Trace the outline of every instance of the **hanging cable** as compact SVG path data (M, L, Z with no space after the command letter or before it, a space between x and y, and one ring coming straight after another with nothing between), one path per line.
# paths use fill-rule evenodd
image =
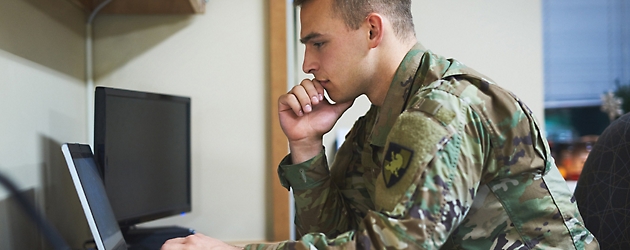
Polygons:
M94 146L93 139L93 131L94 123L93 116L94 86L93 72L92 35L92 23L99 11L113 0L106 0L98 5L92 12L88 18L86 25L86 94L87 108L86 119L87 128L86 130L89 143L92 147Z
M91 24L93 20L99 11L113 0L106 0L98 5L92 12L88 19L88 24Z

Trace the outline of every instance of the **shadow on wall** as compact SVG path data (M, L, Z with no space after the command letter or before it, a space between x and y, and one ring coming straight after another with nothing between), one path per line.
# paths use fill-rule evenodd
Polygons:
M86 16L83 11L76 7L67 0L1 0L0 6L0 49L46 67L78 79L84 79L85 63L85 48L84 44Z
M83 36L85 31L85 26L84 24L87 19L87 15L86 11L73 4L68 0L21 0L51 18L55 21L64 26L77 35Z
M0 49L67 75L81 80L85 79L86 64L85 60L86 24L89 13L67 0L1 0L0 5L0 35ZM93 24L94 44L95 79L114 70L153 47L188 25L195 15L116 15L98 14Z
M83 243L92 238L77 194L61 149L61 143L57 142L52 139L45 136L41 136L42 144L42 158L44 161L41 172L43 176L42 185L43 189L43 199L42 203L46 216L53 226L57 228L61 235L68 243L73 248L82 248Z
M41 166L42 182L39 190L31 189L22 191L32 204L36 204L38 210L58 231L67 243L74 249L82 249L85 242L91 239L91 235L64 158L61 152L61 144L45 136L41 136L42 144L42 151L44 162ZM15 202L14 198L10 197L0 202L0 245L0 249L51 249L49 242L45 240L33 222Z
M39 249L41 237L38 230L32 221L20 208L13 197L9 197L6 199L0 201L0 228L0 249ZM24 196L28 199L31 204L35 204L35 189L23 190Z
M194 19L195 15L116 15L100 14L95 18L93 27L94 47L94 56L95 66L94 77L96 81L123 66L133 59L144 53L189 25Z

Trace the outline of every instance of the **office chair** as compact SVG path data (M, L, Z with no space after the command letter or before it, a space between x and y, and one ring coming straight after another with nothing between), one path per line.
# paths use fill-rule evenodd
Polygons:
M592 232L599 242L601 249L627 249L630 244L630 113L627 113L616 120L605 129L590 152L577 183L574 195L580 212L584 220L586 228Z

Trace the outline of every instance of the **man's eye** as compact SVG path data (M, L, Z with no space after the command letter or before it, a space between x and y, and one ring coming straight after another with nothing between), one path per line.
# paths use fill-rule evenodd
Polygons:
M319 48L325 43L322 42L317 42L312 44L314 45L312 46Z

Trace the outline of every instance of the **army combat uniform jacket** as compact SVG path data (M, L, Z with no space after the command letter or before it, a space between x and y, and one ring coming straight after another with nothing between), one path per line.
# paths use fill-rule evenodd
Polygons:
M418 43L408 53L398 68L383 105L373 107L354 124L329 169L324 151L309 161L293 165L288 155L281 163L278 172L283 186L293 189L296 209L296 226L301 240L268 245L249 245L251 249L474 249L598 249L598 243L584 225L572 195L550 156L549 147L528 107L512 94L496 85L489 79L455 60L443 58L425 50Z

